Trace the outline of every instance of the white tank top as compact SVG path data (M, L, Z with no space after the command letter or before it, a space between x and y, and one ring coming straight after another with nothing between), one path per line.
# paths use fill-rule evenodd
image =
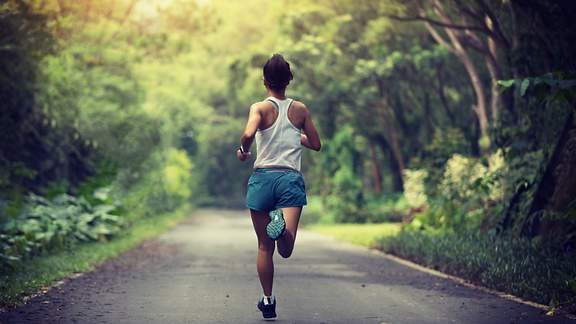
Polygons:
M262 130L258 130L255 137L257 152L257 156L254 164L254 168L266 166L283 166L292 168L299 171L301 167L301 154L302 150L301 143L301 130L292 124L288 117L288 111L294 99L287 98L282 101L274 97L269 97L265 100L269 100L278 111L278 116L275 121L269 128Z

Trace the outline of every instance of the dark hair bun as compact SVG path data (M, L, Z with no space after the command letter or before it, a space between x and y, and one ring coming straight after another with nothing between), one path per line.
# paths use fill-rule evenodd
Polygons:
M275 54L264 64L263 71L264 77L269 87L273 90L280 91L285 89L293 78L289 63L285 60L283 56L279 54Z

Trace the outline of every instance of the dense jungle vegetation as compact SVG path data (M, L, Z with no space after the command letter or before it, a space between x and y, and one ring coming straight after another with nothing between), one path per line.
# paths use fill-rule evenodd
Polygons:
M554 307L574 304L576 292L576 57L576 4L571 0L290 0L268 1L181 0L149 1L127 0L8 0L0 2L0 273L18 271L19 264L38 255L61 249L73 249L80 242L107 240L139 220L170 212L185 204L242 207L250 165L238 163L234 154L251 103L267 96L261 80L262 65L272 53L282 53L291 63L295 77L287 94L306 103L311 110L324 140L321 154L305 154L303 164L310 200L303 221L307 223L376 223L401 220L406 224L400 234L382 241L382 249Z

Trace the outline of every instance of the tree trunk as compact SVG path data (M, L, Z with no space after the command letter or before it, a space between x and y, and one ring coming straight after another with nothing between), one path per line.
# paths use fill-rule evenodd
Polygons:
M478 119L480 129L481 137L489 137L488 131L489 123L487 115L486 102L486 93L483 85L478 71L471 58L465 50L459 46L461 50L458 50L459 54L457 54L464 66L471 82L473 88L476 95L476 103L473 108L473 112L474 111Z
M501 105L501 100L498 91L498 87L497 83L501 78L500 74L496 65L492 62L490 58L486 58L486 66L489 72L491 81L490 98L491 98L490 103L490 110L492 117L492 122L494 125L498 122L499 116L499 109Z
M434 116L433 112L431 108L430 97L428 92L424 92L423 97L423 109L426 115L425 121L426 133L428 138L432 139L434 136L435 123Z
M489 120L487 115L486 92L478 71L472 59L463 46L459 38L459 32L448 27L442 28L448 37L450 43L442 37L430 23L426 21L425 25L433 38L441 45L457 56L464 66L468 75L476 96L476 104L472 107L479 121L481 136L483 138L489 138L488 130L489 128ZM453 24L442 10L442 5L438 0L434 0L435 8L435 12L443 23L453 25Z
M456 127L457 125L456 119L453 113L450 108L445 92L444 80L442 76L442 69L443 69L442 65L438 65L437 70L436 68L437 73L437 77L438 85L437 90L438 96L450 123L452 127Z
M482 137L489 137L488 133L489 123L486 111L486 96L483 84L479 77L479 73L469 55L458 42L457 48L447 47L450 50L458 57L464 66L470 80L476 96L476 103L472 108L478 119L480 127L480 130ZM433 30L430 24L427 24L429 30ZM447 33L453 33L449 29ZM437 33L431 31L432 34ZM444 43L440 42L438 43L442 44Z
M536 190L529 212L530 215L536 215L533 221L524 229L524 233L531 236L546 232L563 229L557 227L565 226L565 223L557 220L545 220L541 219L539 212L547 211L563 213L566 209L576 202L576 119L573 111L567 119L561 135L549 161L544 174Z
M369 144L370 149L372 166L373 176L374 192L379 195L382 191L382 175L380 167L375 148L373 143Z
M390 106L387 97L382 97L377 103L377 116L382 126L384 135L386 140L390 147L392 155L400 169L400 175L401 175L405 167L398 131L396 126L397 122L394 110Z
M403 179L402 172L403 174L403 169L400 165L395 157L393 148L383 135L377 135L374 139L379 146L381 150L387 158L389 170L393 180L393 188L392 188L394 192L401 192L404 190L403 185Z

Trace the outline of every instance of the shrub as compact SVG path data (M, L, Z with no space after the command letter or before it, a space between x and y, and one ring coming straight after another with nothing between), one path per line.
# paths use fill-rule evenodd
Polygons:
M418 207L425 203L429 206L423 213L417 215L413 223L413 227L430 226L444 228L451 228L456 230L465 229L478 229L485 220L492 214L498 214L503 206L504 197L503 180L503 174L505 166L501 150L488 157L486 165L481 159L462 156L456 153L447 161L442 178L437 190L438 195L430 198L424 194L424 179L426 175L425 171L419 170L406 170L405 174L406 180L406 196L411 206Z
M321 197L317 196L309 196L308 199L308 204L303 208L301 220L300 221L304 226L312 224L331 224L335 222L334 218L334 214L327 209L323 202Z
M471 152L466 137L460 129L454 128L436 129L431 143L425 146L420 156L412 159L410 165L415 169L426 170L426 175L424 179L425 189L426 196L433 197L438 196L438 185L441 181L443 177L446 164L449 159L455 154L469 155Z
M363 208L364 202L361 180L356 177L350 168L342 167L335 173L333 181L333 186L331 194L327 196L325 200L327 208L334 212L336 222L347 223L361 223L365 222L367 218L367 214Z
M367 222L373 223L394 222L398 222L402 221L404 215L408 214L411 207L403 194L399 193L395 193L391 194L386 194L382 197L375 197L367 196L366 201L365 208L367 212Z
M107 239L119 231L124 222L118 214L118 205L106 203L109 199L108 190L104 188L95 193L94 199L102 203L93 205L82 197L78 198L65 194L58 195L51 200L32 194L28 197L28 201L20 213L3 224L0 229L0 265L2 265L2 272L8 270L15 262L41 253L48 250L65 247L77 242L92 241Z
M132 211L129 217L151 217L158 214L173 211L184 203L188 201L198 188L197 183L197 177L192 177L192 172L196 171L185 151L171 148L163 152L158 152L153 155L150 160L145 163L145 169L148 172L134 175L120 175L119 178L122 178L131 176L137 179L128 187L121 187L118 180L115 181L115 188L122 200L126 208Z
M359 143L357 143L359 138L351 127L343 127L335 134L334 138L325 141L323 154L319 158L321 162L317 165L322 168L322 174L327 177L326 183L322 184L321 192L323 196L323 201L327 209L334 214L335 222L350 223L361 223L366 221L368 215L364 207L365 201L362 186L360 167L360 153L358 150Z
M407 213L410 207L402 194L396 193L381 197L369 196L365 197L364 209L346 219L352 219L355 217L369 223L377 223L400 222L404 214ZM308 199L308 204L303 210L303 214L300 222L305 225L318 224L333 224L337 222L342 222L337 213L326 205L321 196L310 196ZM341 200L339 203L342 204Z
M406 199L406 201L410 207L417 208L427 204L428 200L425 189L425 184L424 182L429 173L425 170L413 170L405 169L403 174L404 178L404 196Z

